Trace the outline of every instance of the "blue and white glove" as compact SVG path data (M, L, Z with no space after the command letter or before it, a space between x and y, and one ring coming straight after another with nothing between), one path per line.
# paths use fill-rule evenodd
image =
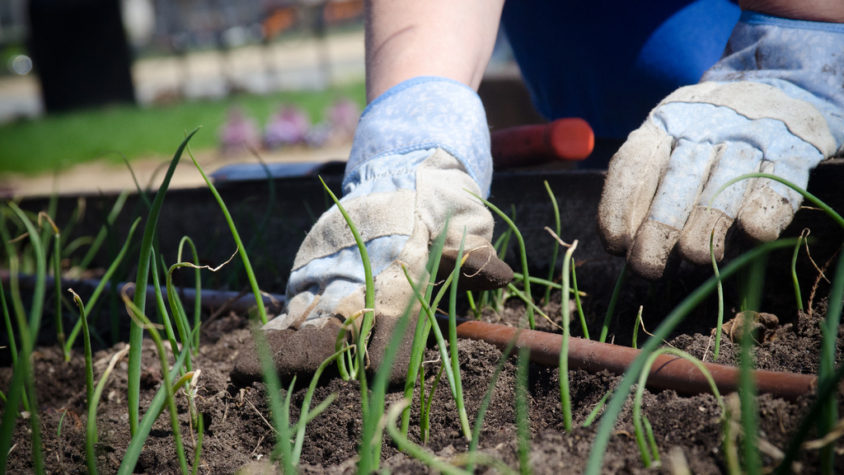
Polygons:
M461 283L477 288L504 287L512 278L512 270L498 258L491 244L493 217L483 204L469 193L487 196L492 174L489 133L484 110L477 93L459 83L441 78L425 77L402 82L371 103L361 116L345 175L341 202L365 241L375 281L375 324L368 354L377 366L397 321L414 295L401 266L414 278L424 277L430 245L447 224L444 265L455 258L465 231L464 252L469 255ZM288 303L285 312L264 326L280 373L311 372L334 351L334 339L343 321L364 311L364 275L360 255L351 233L336 205L323 214L303 241L295 259L287 288ZM404 376L401 359L394 367L393 379Z
M844 25L790 20L745 11L730 38L724 57L704 75L700 84L680 88L657 105L640 128L633 132L611 161L599 209L599 226L609 252L626 253L629 264L639 274L652 279L660 278L675 244L682 256L701 265L710 261L709 238L714 228L714 248L717 259L723 258L726 233L735 220L749 237L764 241L774 240L791 221L803 197L780 183L764 179L743 180L727 188L710 203L718 189L729 180L745 173L764 172L773 174L806 188L810 171L823 160L842 153L844 141Z

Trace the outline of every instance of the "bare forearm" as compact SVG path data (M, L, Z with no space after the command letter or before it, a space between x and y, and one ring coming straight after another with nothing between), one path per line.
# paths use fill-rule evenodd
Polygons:
M423 75L441 76L459 81L473 88L477 88L490 57L495 40L504 0L427 0L423 1L369 0L366 4L366 18L367 28L366 43L367 99L372 100L391 87L407 79Z
M829 22L844 22L844 1L840 0L740 0L740 6L744 9L781 17L803 20Z

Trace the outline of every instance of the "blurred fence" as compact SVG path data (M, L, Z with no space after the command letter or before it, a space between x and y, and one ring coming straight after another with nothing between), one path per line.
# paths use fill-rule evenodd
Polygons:
M65 74L71 79L95 68L71 67L93 61L106 66L123 51L129 51L132 60L127 73L131 78L130 95L141 103L164 103L187 98L220 97L239 92L264 93L282 89L321 88L363 76L363 2L359 0L242 0L235 2L220 0L89 0L68 3L39 0L3 0L0 5L0 120L40 114L45 108L45 82ZM120 23L120 35L98 40L96 35L103 25ZM120 7L112 18L100 18L91 12L103 11L105 6ZM80 92L70 90L67 80L55 81L66 85L57 93L72 97ZM110 102L106 96L80 105L87 106ZM48 19L50 27L38 27L39 20ZM85 46L68 47L75 42Z

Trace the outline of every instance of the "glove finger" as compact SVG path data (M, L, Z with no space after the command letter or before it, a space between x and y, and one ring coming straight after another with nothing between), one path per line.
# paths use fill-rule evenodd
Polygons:
M265 330L283 330L289 328L297 328L302 325L313 310L320 301L320 295L307 291L303 291L288 299L284 313L270 320L263 328Z
M689 220L682 232L677 245L681 255L690 261L700 265L705 265L711 261L710 248L710 240L711 238L712 254L718 262L723 259L726 235L735 219L717 209L704 206L696 206L691 213Z
M734 221L749 187L749 180L739 181L718 193L722 186L735 177L757 171L762 158L761 151L745 143L733 142L720 145L716 148L716 163L703 191L682 232L677 248L683 256L692 262L703 265L710 262L710 236L712 236L712 246L716 260L720 261L724 254L726 233Z
M623 254L629 249L640 226L645 218L659 183L659 179L669 160L672 140L659 126L649 120L638 129L632 132L627 140L613 157L610 163L598 211L598 223L605 246L610 253Z
M743 231L752 238L761 241L771 241L777 238L792 220L802 200L802 196L798 193L782 184L768 179L754 179L748 197L739 212L737 220ZM796 166L786 159L775 163L767 161L762 162L761 171L779 176L785 176L798 186L805 188L808 182L809 169L804 166Z
M676 244L703 187L704 181L708 175L714 159L715 149L711 144L697 143L681 139L673 151L667 168L651 205L648 217L638 231L628 255L628 261L635 272L647 278L654 279L661 277L670 254Z
M461 274L457 285L464 290L476 291L491 290L503 287L513 280L513 272L509 265L500 259L492 245L487 243L464 251L465 259L461 266ZM457 259L458 249L444 249L440 259L440 264L438 272L438 279L443 281L453 270Z

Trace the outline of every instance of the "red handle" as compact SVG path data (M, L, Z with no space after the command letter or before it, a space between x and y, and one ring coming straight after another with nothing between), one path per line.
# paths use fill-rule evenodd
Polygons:
M497 169L538 164L558 160L582 160L589 156L594 147L594 132L585 120L578 118L562 118L547 124L522 126L495 131L491 135L491 146L494 165Z

